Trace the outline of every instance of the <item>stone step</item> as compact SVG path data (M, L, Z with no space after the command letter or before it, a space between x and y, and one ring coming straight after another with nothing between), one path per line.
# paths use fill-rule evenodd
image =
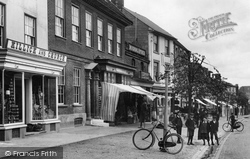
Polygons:
M90 121L90 125L97 126L105 127L109 127L109 123L105 123L104 120L100 119L91 119Z

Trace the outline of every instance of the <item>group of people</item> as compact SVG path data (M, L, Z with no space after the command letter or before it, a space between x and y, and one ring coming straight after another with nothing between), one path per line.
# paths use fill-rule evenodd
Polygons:
M188 131L188 140L187 144L190 145L194 145L193 141L194 131L197 127L198 129L198 140L202 139L203 141L203 145L207 144L204 142L207 140L209 146L210 146L210 142L209 141L211 136L211 142L213 146L214 144L213 136L214 138L214 135L217 143L217 145L219 145L218 134L218 129L219 125L217 116L213 116L213 117L212 121L208 121L207 117L205 115L201 114L200 118L198 120L194 118L194 114L192 112L187 120L186 119L185 126L187 127ZM181 113L179 111L176 115L176 116L172 121L172 122L176 127L177 134L181 135L182 134L182 130L183 124L181 117ZM178 142L180 142L179 140Z

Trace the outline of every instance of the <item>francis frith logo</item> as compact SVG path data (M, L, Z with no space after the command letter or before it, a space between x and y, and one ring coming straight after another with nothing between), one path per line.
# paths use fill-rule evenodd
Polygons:
M201 18L203 17L194 18L190 20L189 21L189 26L192 28L188 33L189 38L193 40L204 37L206 41L212 40L220 36L227 34L232 33L235 31L234 28L237 24L231 21L230 17L228 17L232 14L229 12L228 13L224 13L207 19Z

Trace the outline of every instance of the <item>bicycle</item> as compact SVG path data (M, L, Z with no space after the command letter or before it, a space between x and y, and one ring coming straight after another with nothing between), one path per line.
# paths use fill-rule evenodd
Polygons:
M234 129L235 129L239 132L243 131L244 127L243 123L239 121L236 121L233 127L230 122L229 120L228 122L223 124L222 127L222 128L225 132L229 132L233 130Z
M180 152L182 150L183 146L183 139L179 134L173 133L172 134L171 129L175 129L175 127L170 125L170 130L169 128L164 136L165 137L159 139L154 130L157 126L157 125L162 124L160 121L155 121L157 122L152 122L153 126L154 124L153 128L149 129L142 128L136 131L133 135L132 140L135 147L140 150L144 150L148 149L154 145L155 143L155 139L159 140L158 141L158 145L161 151L166 152L170 154L176 154Z

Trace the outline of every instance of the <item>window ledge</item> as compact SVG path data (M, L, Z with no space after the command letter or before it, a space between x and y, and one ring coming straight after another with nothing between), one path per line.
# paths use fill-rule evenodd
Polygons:
M84 105L80 104L74 104L71 106L76 107L82 107Z
M62 104L58 104L58 107L68 107L69 105Z
M67 38L57 35L55 35L55 37L65 40L67 40Z
M73 43L80 45L81 45L83 44L79 41L76 41L72 40Z

